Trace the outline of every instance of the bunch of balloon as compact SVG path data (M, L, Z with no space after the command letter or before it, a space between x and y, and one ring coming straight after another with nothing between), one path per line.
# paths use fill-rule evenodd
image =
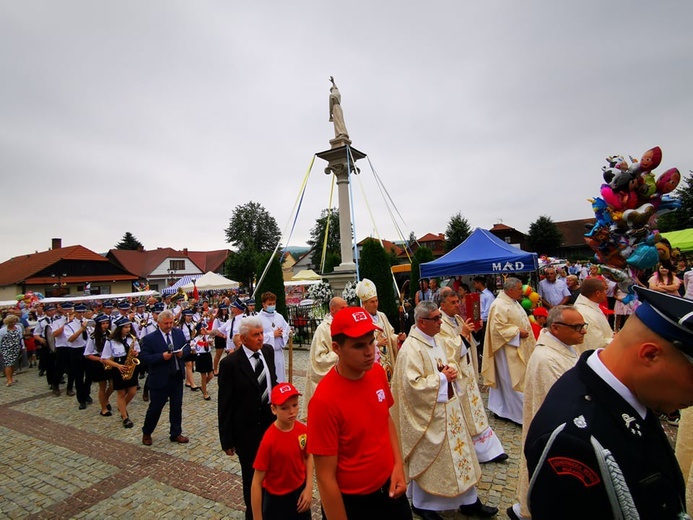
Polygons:
M657 228L657 217L681 207L680 200L671 194L678 185L681 177L678 168L670 168L656 178L653 170L660 165L662 158L662 148L654 147L644 153L639 161L630 156L630 165L621 155L606 157L607 165L602 168L603 183L600 189L600 196L590 200L597 222L585 236L585 241L595 253L595 260L601 265L601 271L618 283L620 289L628 294L626 303L633 298L633 280L641 272L656 265L660 258L657 245L662 240Z
M527 313L531 313L531 311L537 307L540 300L539 294L529 285L526 284L522 286L522 293L523 297L520 303Z

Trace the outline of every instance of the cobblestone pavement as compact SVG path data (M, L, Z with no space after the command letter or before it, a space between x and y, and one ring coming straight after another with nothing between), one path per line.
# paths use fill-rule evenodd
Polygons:
M128 408L135 427L125 430L115 409L115 395L110 398L115 412L113 417L100 417L97 403L80 412L75 397L55 397L49 391L44 378L38 378L35 367L17 375L18 384L8 387L0 379L0 453L3 469L0 473L0 515L4 518L98 519L109 518L171 518L192 517L240 519L244 517L240 471L237 457L228 457L221 451L218 439L216 411L216 382L212 381L210 388L211 401L204 401L200 392L185 391L183 410L183 431L191 439L189 444L178 445L168 441L167 410L153 436L154 446L146 447L141 444L141 428L147 406L139 392ZM479 495L483 501L500 509L498 518L505 518L505 509L515 501L520 445L520 426L490 417L490 421L510 457L506 462L482 465L483 476L479 484ZM296 350L294 354L293 380L300 391L304 386L307 350ZM320 518L316 489L312 517ZM465 518L454 512L446 512L446 518ZM667 428L670 438L674 439L675 429ZM92 389L92 398L96 401L95 384Z

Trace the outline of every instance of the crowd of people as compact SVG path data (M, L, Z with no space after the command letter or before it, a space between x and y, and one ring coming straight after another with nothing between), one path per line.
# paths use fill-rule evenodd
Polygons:
M608 318L609 281L593 268L586 277L549 267L538 287L542 303L532 319L521 305L524 281L508 276L495 296L482 276L472 282L480 297L480 325L465 315L468 284L421 284L410 330L397 332L378 307L377 286L364 278L355 288L361 307L351 307L339 296L329 301L329 313L313 335L304 392L304 408L299 410L300 390L286 381L283 350L290 334L289 323L277 312L275 294L261 295L262 310L255 312L253 299L185 304L176 300L100 303L93 307L68 302L37 307L31 336L37 347L39 369L55 395L75 395L79 409L86 409L96 382L101 416L113 415L110 399L116 392L116 408L125 429L135 425L127 410L140 384L149 406L142 425L142 444L150 446L165 403L169 403L169 440L187 444L181 424L184 387L210 401L207 384L218 376L218 415L221 450L240 459L246 518L309 518L314 473L325 518L412 518L412 512L424 520L440 520L442 511L455 510L468 517L489 518L499 513L476 488L487 463L510 464L501 439L490 426L489 413L521 427L524 448L519 465L518 501L506 511L509 518L682 518L686 508L684 478L658 420L678 424L677 410L693 403L693 303L677 292L688 271L676 272L660 264L616 329ZM13 371L27 338L20 311L5 316L0 342L7 386L16 384ZM486 408L481 394L488 389Z

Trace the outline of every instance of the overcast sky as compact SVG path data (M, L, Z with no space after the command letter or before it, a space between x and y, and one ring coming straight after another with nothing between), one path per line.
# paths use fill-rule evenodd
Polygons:
M118 1L5 1L0 4L0 165L2 183L0 259L50 248L51 237L61 237L64 245L81 244L97 252L106 252L129 230L149 249L166 247L208 250L227 248L224 232L234 207L255 200L269 210L282 230L290 223L292 209L313 154L328 148L334 130L328 119L329 75L335 76L353 146L366 153L405 221L398 224L408 233L444 232L449 218L460 210L473 227L488 228L501 221L524 232L542 214L556 221L592 217L588 197L598 195L605 156L616 154L639 156L651 146L661 145L664 159L656 174L676 165L686 175L693 166L693 39L690 35L693 5L690 1L634 2L493 1L489 2L313 1ZM377 232L391 240L399 239L367 160L362 160L360 180L353 185L357 239ZM303 245L322 208L328 207L330 184L323 161L316 159L290 245ZM361 185L376 222L370 220Z

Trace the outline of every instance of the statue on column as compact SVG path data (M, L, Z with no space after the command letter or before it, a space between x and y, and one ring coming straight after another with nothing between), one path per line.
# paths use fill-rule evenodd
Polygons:
M341 95L337 86L336 85L332 76L329 77L333 87L330 88L329 105L329 121L334 123L335 138L349 138L349 135L345 125L343 113L341 105Z

